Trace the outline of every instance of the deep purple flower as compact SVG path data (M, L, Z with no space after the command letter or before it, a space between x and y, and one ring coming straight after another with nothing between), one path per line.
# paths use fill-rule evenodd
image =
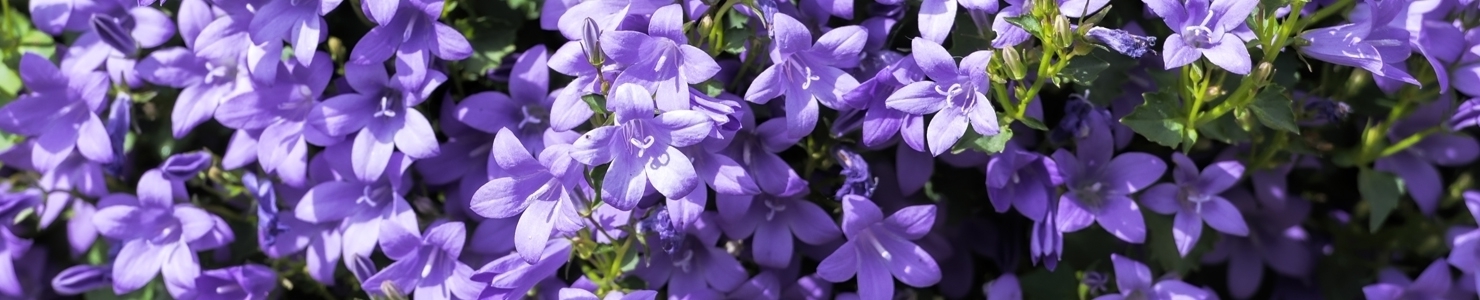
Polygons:
M372 295L384 294L381 288L388 283L400 291L407 291L421 299L473 299L481 289L470 278L473 272L471 268L458 260L466 239L466 232L462 222L444 222L428 228L425 234L418 239L417 235L397 226L383 226L380 230L392 232L382 236L395 237L385 243L384 249L387 255L397 261L366 280L362 286Z
M640 86L655 94L653 100L657 109L664 111L684 110L691 109L689 85L701 83L713 77L721 69L711 56L689 44L683 30L683 14L679 5L675 4L662 7L652 14L647 34L634 31L609 31L601 36L601 50L615 62L626 67L611 83L615 86L631 84ZM634 101L638 99L607 99L610 101Z
M894 297L894 277L913 287L928 287L941 281L940 268L930 254L911 241L922 237L932 229L936 215L935 207L931 205L921 205L906 207L885 218L877 206L868 199L857 195L849 195L842 200L844 207L842 226L847 241L819 264L817 275L831 282L842 282L857 275L860 296L869 299L884 299Z
M352 156L354 175L362 181L374 181L381 177L390 162L393 153L397 150L414 159L436 156L439 150L431 124L422 113L414 108L426 99L434 89L447 78L438 71L430 71L429 80L415 85L405 85L404 81L390 79L381 64L367 65L346 64L346 77L356 92L338 95L314 106L308 117L308 124L331 136L343 136L354 133Z
M392 155L388 173L374 181L361 181L352 174L350 146L341 144L328 148L318 156L324 163L314 165L315 172L333 173L304 194L294 210L295 218L314 224L337 224L343 233L342 257L351 270L357 269L355 258L368 258L379 245L383 247L391 240L397 238L386 234L396 232L383 230L384 226L399 226L411 233L418 226L413 211L403 196L411 186L405 173L411 163L402 155Z
M840 27L823 34L814 44L811 33L802 23L785 14L778 14L770 33L774 43L770 50L770 59L774 64L761 72L745 94L746 101L764 104L774 98L784 96L788 134L793 138L800 138L810 133L815 127L818 117L818 102L831 108L859 107L859 103L844 103L842 95L858 87L858 81L840 68L856 65L861 51L867 40L865 31L857 26Z
M1248 235L1248 228L1242 215L1236 207L1226 199L1219 195L1238 182L1244 172L1243 164L1235 160L1216 162L1208 166L1199 173L1195 164L1184 154L1178 152L1173 154L1173 160L1176 166L1172 172L1175 183L1162 183L1151 187L1141 197L1142 202L1151 210L1161 214L1175 214L1173 226L1173 238L1178 251L1181 255L1186 256L1200 237L1204 221L1215 229L1226 234L1244 236Z
M327 25L322 17L339 6L342 0L316 0L312 1L294 0L270 0L258 10L249 23L249 34L254 43L275 43L281 41L287 41L292 44L294 56L299 64L310 65L317 60L315 55L321 36ZM387 2L400 2L398 1L372 0L367 2Z
M248 173L243 179L243 183L247 189L257 200L257 228L258 244L266 255L271 258L286 258L302 251L309 275L322 283L329 284L335 282L334 273L343 253L342 242L342 231L337 223L328 222L317 224L298 219L293 211L279 211L277 193L290 193L288 188L275 188L271 181ZM283 196L289 199L297 199L297 196ZM295 191L300 194L306 191Z
M1024 150L1015 143L1009 143L1007 149L991 158L986 167L987 176L986 188L993 207L1000 213L1006 212L1009 208L1016 207L1019 213L1033 221L1042 221L1053 199L1053 194L1058 186L1064 183L1057 164L1048 156Z
M1242 25L1259 3L1258 1L1238 0L1191 0L1185 3L1171 0L1144 0L1146 6L1163 19L1164 23L1175 32L1166 38L1162 53L1165 67L1169 69L1186 65L1204 56L1213 63L1232 73L1239 74L1248 74L1252 67L1249 54L1242 39L1232 32Z
M522 299L529 290L546 278L555 274L567 261L570 257L571 245L567 239L552 239L547 242L544 253L536 262L532 263L525 261L520 254L512 253L487 264L476 272L470 279L477 283L489 285L476 297L480 299L494 299L505 300Z
M583 226L577 210L586 205L584 200L589 199L592 191L585 181L582 167L571 158L571 145L553 145L540 152L537 160L525 147L514 133L507 128L499 130L492 148L493 158L503 172L495 175L472 196L472 209L480 215L491 218L519 218L518 229L515 233L516 249L527 262L533 263L541 257L547 241L552 234L562 235L575 232Z
M1401 68L1393 64L1400 64L1410 56L1412 51L1409 46L1409 32L1400 28L1391 27L1387 25L1404 12L1407 1L1384 0L1375 2L1375 7L1369 10L1361 22L1351 23L1336 26L1313 29L1301 33L1298 38L1302 39L1310 44L1299 48L1302 54L1320 60L1335 64L1363 68L1375 75L1401 81L1416 85L1420 83Z
M794 243L793 236L807 244L820 245L830 242L839 236L840 231L827 212L814 203L807 201L804 191L787 196L778 196L766 194L751 196L734 196L720 195L715 199L722 223L720 224L727 236L734 237L752 236L752 255L758 264L774 268L784 268L791 263Z
M31 152L31 165L41 172L52 170L75 151L91 161L102 163L112 162L115 158L107 133L97 114L102 110L108 83L106 76L99 72L90 72L83 74L66 74L42 56L32 53L26 53L20 59L20 69L21 81L29 92L20 96L12 102L0 108L0 130L29 137L34 140Z
M920 115L910 114L887 106L887 100L893 93L909 84L924 80L926 76L912 57L904 56L889 64L877 72L870 78L861 83L858 87L844 94L842 101L846 103L863 103L867 108L852 112L863 114L862 129L863 145L873 147L883 145L898 133L909 147L917 151L925 151L924 117Z
M1152 185L1165 173L1166 165L1162 160L1149 154L1138 152L1126 152L1112 158L1113 145L1108 135L1093 134L1085 139L1080 139L1076 147L1077 156L1062 149L1055 152L1052 156L1068 190L1060 196L1055 213L1057 230L1065 233L1081 230L1094 223L1098 223L1113 235L1127 242L1134 243L1144 242L1146 230L1139 206L1129 196Z
M214 299L224 300L233 299L240 299L261 300L268 299L269 294L273 291L277 284L277 273L270 268L257 264L246 264L244 265L205 271L195 281L195 289L191 297L195 299L209 300Z
M718 218L711 212L706 212L685 230L690 237L684 239L670 251L648 251L648 263L640 266L632 272L653 288L660 288L666 285L670 298L686 299L712 299L721 298L723 294L739 287L746 279L747 272L737 259L723 248L714 246L719 240L721 232L716 223Z
M1388 268L1379 273L1379 283L1365 286L1362 290L1367 299L1372 300L1428 299L1448 299L1452 283L1452 277L1449 270L1449 265L1441 258L1430 264L1420 275L1416 280L1411 280L1399 270Z
M1264 266L1268 266L1277 273L1296 278L1306 278L1310 273L1315 262L1306 245L1309 235L1300 225L1312 209L1309 201L1293 197L1285 199L1283 208L1275 208L1259 204L1249 192L1241 188L1229 189L1222 195L1237 207L1245 217L1250 230L1247 237L1224 235L1210 252L1201 257L1204 263L1228 262L1227 280L1230 292L1236 298L1245 299L1255 295L1264 277Z
M865 197L872 197L875 190L878 184L878 178L870 174L869 165L867 161L859 154L849 149L840 147L831 151L836 162L842 169L839 175L843 176L843 183L835 193L834 198L840 200L847 195L857 195Z
M350 64L372 64L377 66L393 56L396 60L396 80L404 87L420 86L429 80L440 83L446 78L439 72L430 68L433 56L446 60L462 60L472 55L472 49L467 39L454 28L436 21L443 11L443 1L437 0L370 0L363 2L368 15L379 24L364 35L356 44L350 54L349 60ZM359 92L371 92L362 90L357 86Z
M1425 215L1432 215L1437 211L1440 197L1444 192L1445 188L1437 166L1460 166L1470 163L1480 156L1480 144L1472 137L1463 133L1442 132L1426 135L1417 143L1397 153L1378 159L1374 165L1375 169L1392 173L1402 178L1409 194ZM1387 134L1388 140L1394 143L1435 126L1443 126L1447 112L1452 106L1453 101L1437 101L1423 106L1395 124Z
M649 185L663 195L674 198L686 196L700 185L696 173L688 157L677 148L696 144L704 140L713 127L711 120L700 112L688 110L669 111L655 117L650 93L638 85L620 85L614 90L608 103L614 113L617 125L597 128L588 132L575 142L570 155L576 160L589 166L611 163L601 186L603 194L611 197L606 203L623 210L635 208L639 200L646 194Z
M1095 300L1147 299L1152 300L1193 299L1199 300L1216 298L1215 296L1197 287L1175 279L1169 279L1157 281L1152 277L1151 270L1144 264L1117 254L1111 254L1111 259L1114 266L1116 285L1120 293L1098 296Z
M100 209L93 217L93 223L102 235L119 241L124 245L114 262L113 277L114 292L120 294L127 293L142 287L154 278L155 274L163 273L167 287L172 295L180 296L194 287L196 278L200 275L200 267L195 252L209 249L196 245L209 239L208 235L219 226L225 226L224 221L202 209L189 204L175 204L173 199L187 195L175 195L170 183L159 170L149 170L140 180L137 197L125 194L113 194L101 200Z
M986 136L997 135L1000 130L996 114L990 99L985 95L989 87L986 66L991 57L991 50L976 51L962 59L958 67L951 55L941 45L918 38L912 41L913 59L931 80L912 83L894 92L888 99L888 106L910 114L921 115L935 113L926 132L926 140L931 154L938 156L946 152L963 136L968 125L977 133Z

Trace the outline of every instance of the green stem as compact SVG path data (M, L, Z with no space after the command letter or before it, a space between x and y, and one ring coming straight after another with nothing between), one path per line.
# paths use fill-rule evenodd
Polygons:
M1304 22L1300 27L1304 28L1314 23L1321 21L1338 13L1346 11L1346 8L1354 4L1354 0L1341 0L1336 3L1319 10ZM1292 9L1291 12L1297 12L1302 8ZM1303 6L1304 2L1299 4ZM1298 12L1293 14L1298 15Z
M1380 153L1379 158L1388 156L1403 151L1421 141L1428 136L1437 133L1443 132L1445 126L1436 126L1424 130L1409 136L1395 143L1384 148Z
M1060 59L1058 63L1053 63L1052 58L1058 54L1056 50L1053 56L1046 52L1041 59L1035 80L1028 90L1022 95L1018 95L1019 101L1015 110L1012 111L1014 120L1023 119L1028 106L1043 87L1046 82L1052 79L1048 78L1063 69L1072 57L1065 57Z

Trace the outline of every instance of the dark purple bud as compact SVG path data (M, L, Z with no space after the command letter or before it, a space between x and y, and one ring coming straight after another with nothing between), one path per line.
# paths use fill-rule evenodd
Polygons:
M137 51L137 43L117 18L107 16L102 14L94 15L91 23L95 31L103 42L123 53L130 56Z
M1350 106L1345 103L1322 98L1312 99L1305 104L1305 109L1312 113L1315 118L1321 119L1332 123L1339 122L1345 119L1351 110Z
M1089 271L1084 274L1084 276L1082 280L1084 285L1087 286L1092 294L1102 293L1108 290L1109 279L1105 274L1094 271Z
M585 18L583 27L583 31L581 44L586 54L588 62L592 65L598 67L604 64L605 57L599 42L601 30L595 21L590 18Z
M65 295L79 295L102 287L111 286L111 267L105 266L77 265L64 270L54 277L51 283L53 288L58 294Z
M346 263L348 268L354 276L362 282L379 272L378 271L373 260L368 257L354 256L347 260Z
M183 181L187 180L210 167L212 163L212 157L209 152L201 151L197 151L187 153L177 154L170 157L159 167L166 179L174 181Z
M1088 101L1088 90L1085 95L1073 95L1065 102L1064 116L1056 127L1052 129L1050 138L1057 143L1062 143L1071 138L1082 138L1088 136L1095 128L1108 128L1108 123L1112 118L1110 112L1106 109L1098 107Z
M265 178L260 178L254 173L248 172L243 177L243 183L246 188L257 200L258 233L259 243L264 248L272 248L275 244L276 238L288 229L287 225L281 222L278 216L279 212L272 182Z
M861 155L845 147L838 147L833 152L834 158L842 168L840 173L844 178L843 184L835 194L835 199L841 200L845 195L859 195L865 197L871 197L877 186L878 179L870 174L868 163L864 159Z
M126 160L124 159L125 153L124 148L126 139L131 127L131 111L132 97L125 93L120 93L114 100L110 106L105 125L105 130L109 137L115 156L115 160L104 168L110 176L120 176L123 167Z
M1102 43L1105 46L1114 51L1130 57L1138 58L1149 52L1154 52L1153 48L1156 42L1156 37L1134 35L1124 30L1118 29L1108 29L1101 27L1094 27L1087 31L1087 36Z

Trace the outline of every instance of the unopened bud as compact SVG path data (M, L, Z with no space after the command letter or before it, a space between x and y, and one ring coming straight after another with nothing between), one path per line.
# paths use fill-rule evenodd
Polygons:
M587 55L588 63L598 67L604 64L605 56L601 49L599 40L600 36L600 28L592 18L586 18L584 24L581 44Z
M1054 40L1061 46L1066 46L1074 41L1074 35L1073 28L1069 22L1068 18L1067 18L1062 15L1058 15L1053 18L1052 28L1052 32L1055 36Z
M132 56L137 49L137 43L133 38L118 20L114 18L101 15L96 15L92 20L92 25L102 41L111 47L127 55Z
M1018 50L1013 47L1006 47L1008 48L1001 49L1003 62L1006 68L1007 73L1012 80L1022 80L1026 75L1026 67Z
M1273 74L1273 64L1269 62L1261 62L1257 67L1253 75L1255 79L1259 80L1261 82L1267 82L1268 78Z

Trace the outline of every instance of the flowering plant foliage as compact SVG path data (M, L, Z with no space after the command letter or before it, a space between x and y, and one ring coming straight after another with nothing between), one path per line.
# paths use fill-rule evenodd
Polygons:
M0 0L0 299L1082 299L1476 299L1480 278L1480 168L1480 2L1467 0L361 0Z

